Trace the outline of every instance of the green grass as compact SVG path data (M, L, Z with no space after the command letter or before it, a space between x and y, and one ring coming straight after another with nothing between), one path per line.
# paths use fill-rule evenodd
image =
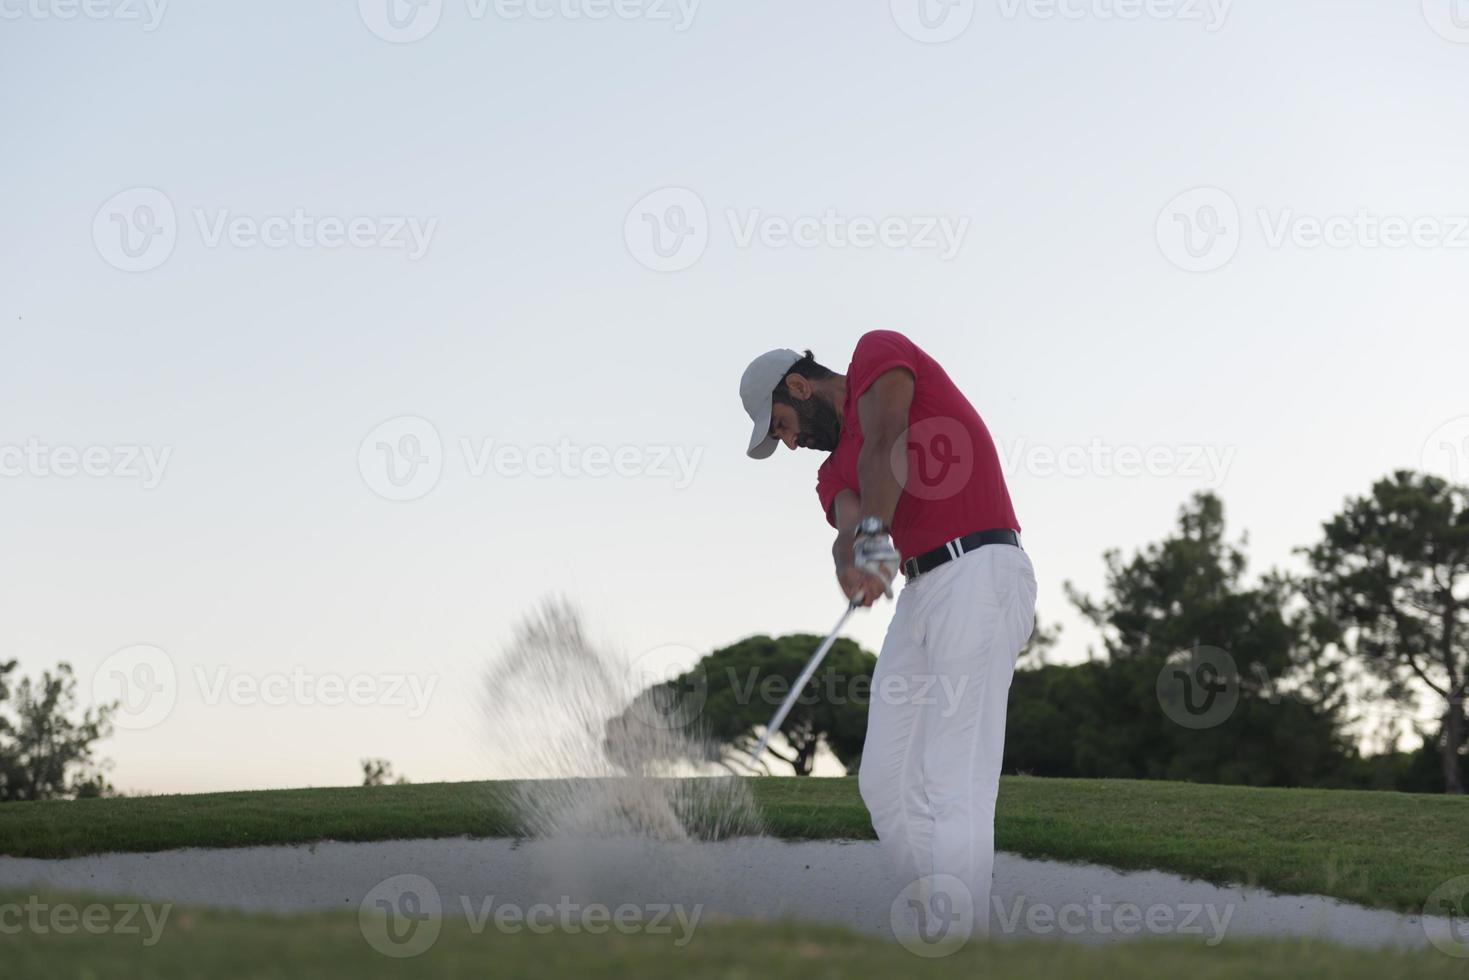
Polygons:
M1092 862L1125 869L1160 869L1215 882L1255 885L1282 892L1321 894L1378 907L1415 911L1441 881L1469 872L1469 799L1380 792L1263 789L1179 783L1006 777L1002 782L997 823L997 847L1032 857ZM365 788L315 789L34 803L0 804L0 855L59 857L110 851L149 851L188 847L217 847L450 836L516 836L520 829L507 801L507 783L459 783ZM869 838L874 835L853 779L763 779L751 781L770 833L785 838Z
M315 978L437 977L454 978L575 976L689 980L706 977L811 980L827 977L1021 978L1187 977L1191 980L1322 977L1337 980L1379 980L1392 977L1441 978L1464 977L1464 962L1432 950L1408 952L1350 950L1321 943L1226 940L1215 947L1183 940L1143 940L1099 948L1056 942L971 943L949 957L923 960L896 943L832 928L779 923L701 923L682 947L674 935L496 932L492 923L478 935L464 919L445 919L436 942L417 958L391 959L373 950L353 914L329 913L283 918L176 908L170 909L153 946L144 946L142 935L37 932L27 927L0 942L0 973L9 978L211 978L308 976ZM52 907L65 902L82 909L100 900L47 894L37 897ZM0 893L0 905L26 902L30 896Z

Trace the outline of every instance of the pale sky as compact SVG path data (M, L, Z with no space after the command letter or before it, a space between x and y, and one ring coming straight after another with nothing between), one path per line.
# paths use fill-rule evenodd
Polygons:
M678 661L757 632L827 631L841 610L809 452L748 461L736 382L748 359L771 347L808 348L839 370L866 329L901 329L944 364L995 433L1040 582L1040 616L1066 625L1059 659L1080 660L1097 639L1066 606L1063 581L1097 591L1104 550L1157 540L1192 491L1217 488L1258 570L1287 562L1343 500L1394 468L1424 466L1469 480L1469 126L1469 10L1454 1L1003 0L916 9L916 2L575 0L435 0L388 15L387 0L254 4L0 0L0 174L6 206L0 265L0 655L29 673L70 661L88 700L122 675L162 693L101 748L120 790L153 792L355 783L359 757L385 756L416 781L491 777L504 765L484 750L478 694L484 665L542 595L566 595L619 656ZM379 443L426 458L416 482L391 483ZM875 651L890 614L890 604L859 615L849 633Z

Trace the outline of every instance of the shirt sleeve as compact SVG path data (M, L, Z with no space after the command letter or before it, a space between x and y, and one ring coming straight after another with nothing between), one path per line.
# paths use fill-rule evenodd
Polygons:
M866 333L859 340L854 351L848 373L848 398L854 400L861 397L877 378L895 367L906 368L917 382L919 375L920 350L911 340L897 331L878 330Z

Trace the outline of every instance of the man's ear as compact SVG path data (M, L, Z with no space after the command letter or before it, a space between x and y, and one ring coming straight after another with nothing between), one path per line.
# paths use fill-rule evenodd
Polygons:
M794 399L803 401L810 397L814 389L810 381L801 375L793 372L787 375L784 380L787 390Z

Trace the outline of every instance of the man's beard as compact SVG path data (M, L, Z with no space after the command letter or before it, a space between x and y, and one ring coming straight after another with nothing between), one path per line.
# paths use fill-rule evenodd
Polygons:
M799 435L796 441L798 446L825 452L835 451L841 428L841 417L830 401L814 391L806 400L792 400L799 424Z

